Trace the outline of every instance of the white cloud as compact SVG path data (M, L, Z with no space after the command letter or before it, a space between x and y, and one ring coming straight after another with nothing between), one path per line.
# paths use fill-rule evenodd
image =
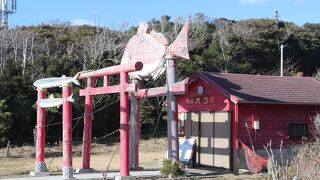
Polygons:
M93 25L91 26L95 25L95 22L86 20L84 19L75 19L68 21L72 24L71 25L77 26L86 25Z

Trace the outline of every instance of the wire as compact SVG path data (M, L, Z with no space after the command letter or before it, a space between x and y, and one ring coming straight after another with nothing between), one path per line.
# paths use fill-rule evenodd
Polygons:
M121 135L121 133L119 137L120 139L120 141L113 153L108 163L106 171L102 173L102 175L104 180L107 179L107 175L111 162L113 159L115 155L115 154L119 148L122 140L123 140L124 136L124 134L122 134L122 137ZM129 121L127 128L128 133L129 133L130 123L130 118ZM135 108L137 108L136 106ZM120 130L119 128L118 130ZM121 136L121 139L120 137Z
M160 110L160 113L158 115L157 122L155 128L150 136L151 137L155 135L156 133L157 127L158 129L159 122L163 112Z
M120 130L121 129L118 129L114 131L103 136L96 138L90 140L91 143L96 142L100 140L110 136L114 134ZM72 144L81 144L84 142L82 141L73 141Z
M106 169L105 172L102 173L103 179L107 179L107 175L111 162L115 155L115 154L119 148L120 145L122 140L123 140L124 136L124 135L123 133L122 137L120 133L121 139L120 137L120 142L117 147L114 151L109 161ZM130 121L132 118L134 122L134 115L137 110L138 106L136 105L133 110L132 108L131 111L127 128L127 132L129 136L130 131L131 121ZM146 97L146 93L142 96L141 100ZM118 130L120 130L119 128ZM140 128L139 129L140 131Z
M121 129L118 129L114 131L101 137L95 138L92 140L90 141L93 142L94 142L102 139L112 135L119 131Z
M107 179L107 175L111 162L115 155L115 154L118 150L120 146L120 145L121 144L119 143L113 153L108 163L106 171L102 173L103 179L106 180ZM120 142L122 142L121 141L123 137L123 135L120 140Z
M84 116L91 115L109 106L119 101L120 100L118 97L118 99L101 108L95 111L90 113L84 114L81 116L77 118L72 119L74 120L78 119L78 120L72 130L73 131L77 125Z
M75 118L72 119L72 121L79 120L85 116L90 115L102 110L102 109L106 108L111 105L114 104L120 100L119 97L118 99L108 104L107 105L100 108L93 112L87 113L82 115L82 116ZM35 128L43 127L47 127L55 125L61 124L64 122L55 122L57 123L53 123L42 126L35 126Z

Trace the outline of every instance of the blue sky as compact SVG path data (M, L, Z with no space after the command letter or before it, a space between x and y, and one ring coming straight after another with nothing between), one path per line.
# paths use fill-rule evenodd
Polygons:
M320 23L320 13L319 9L320 5L320 0L17 0L17 13L9 16L9 26L26 25L30 25L53 22L57 20L64 21L69 21L79 25L84 23L93 24L97 22L103 25L113 28L120 28L122 24L137 25L141 21L147 21L153 18L158 18L162 15L168 15L173 18L179 16L184 17L191 16L200 11L210 18L215 18L222 17L235 20L253 18L274 18L274 9L278 9L280 15L280 19L293 22L298 25L302 25L307 22Z

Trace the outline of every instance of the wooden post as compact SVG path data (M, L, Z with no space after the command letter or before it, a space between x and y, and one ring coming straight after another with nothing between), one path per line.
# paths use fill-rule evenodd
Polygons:
M90 89L93 87L94 83L94 79L92 78L87 78L87 89L85 97L85 111L84 122L83 137L82 156L82 170L87 169L87 170L90 169L90 156L91 140L92 120L92 116L93 116L92 112L93 108L93 102L92 97L90 94Z
M126 86L128 79L128 73L124 72L125 71L120 71L120 176L129 176L129 139L128 126L129 122L128 113L129 115L128 109L129 111L128 104L128 94L126 91Z
M168 139L168 159L172 161L172 162L177 161L179 161L179 141L178 137L177 114L177 109L176 98L173 93L173 85L176 81L176 75L175 60L173 56L168 55L165 57L166 61L166 71L167 91L167 110L168 116L167 123L168 135L167 133Z
M140 129L140 98L138 98L135 94L136 91L134 92L132 93L130 99L131 99L130 110L130 125L129 148L129 155L130 153L129 160L129 164L130 168L138 168L139 166L139 149ZM139 80L135 79L133 79L132 82L136 86L136 90L138 89L140 84Z
M46 163L45 165L44 158L45 138L45 129L46 113L45 109L37 105L37 114L36 137L36 157L35 168L35 172L46 172L47 170ZM46 94L46 89L38 88L38 100L44 99Z
M67 100L70 95L71 95L72 89L71 84L67 83L62 85L63 103L63 179L68 179L73 178L72 156L72 107L71 103Z
M10 140L8 140L7 144L6 153L6 157L10 157L10 151L9 153L10 147Z

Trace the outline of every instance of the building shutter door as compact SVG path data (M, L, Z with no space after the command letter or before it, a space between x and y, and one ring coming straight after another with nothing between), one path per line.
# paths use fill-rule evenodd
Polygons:
M214 141L213 139L214 145L214 166L218 167L222 167L228 169L230 169L230 138L231 134L230 119L230 113L228 112L216 112L214 115Z
M200 131L201 129L200 138L200 165L209 166L214 166L214 150L213 137L214 133L213 131L214 129L213 125L214 113L206 112L201 112L200 123Z

